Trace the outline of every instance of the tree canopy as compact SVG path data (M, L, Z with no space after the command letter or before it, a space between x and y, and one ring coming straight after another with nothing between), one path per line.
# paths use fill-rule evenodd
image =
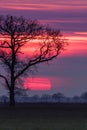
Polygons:
M5 70L5 73L3 74L0 73L0 78L4 79L5 85L9 91L10 97L10 105L14 105L15 103L14 94L15 96L15 89L19 83L20 78L24 76L30 72L30 71L34 71L33 68L39 64L44 62L48 62L57 57L64 48L65 46L65 40L63 39L61 34L59 30L55 30L42 25L36 20L25 19L24 17L20 17L12 16L6 15L8 16L0 16L0 66L3 66Z

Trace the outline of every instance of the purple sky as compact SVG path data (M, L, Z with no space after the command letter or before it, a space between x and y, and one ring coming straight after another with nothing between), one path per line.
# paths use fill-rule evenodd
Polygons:
M51 90L47 91L31 91L28 93L33 94L37 94L48 93L50 94L56 92L61 92L68 96L80 95L82 92L87 91L87 0L76 0L78 1L70 0L21 0L14 0L16 1L10 0L0 0L0 15L4 15L9 14L19 16L23 16L26 18L36 19L40 21L41 23L45 24L49 24L51 27L60 29L61 31L68 40L69 44L66 50L56 59L54 61L51 65L40 65L39 67L39 71L33 75L33 77L37 77L48 78L52 86L51 85ZM0 87L1 91L2 92L3 92L3 88Z

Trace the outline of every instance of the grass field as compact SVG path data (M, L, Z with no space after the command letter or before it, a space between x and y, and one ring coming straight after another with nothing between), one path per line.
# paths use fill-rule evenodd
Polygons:
M87 130L87 104L19 104L21 105L17 105L14 109L7 107L9 106L0 105L0 130Z

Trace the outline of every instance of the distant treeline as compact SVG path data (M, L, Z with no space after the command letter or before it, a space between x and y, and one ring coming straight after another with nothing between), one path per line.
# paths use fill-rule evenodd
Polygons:
M32 96L31 97L27 95L28 94L22 95L23 94L19 95L17 94L15 97L16 102L50 102L54 103L52 102L57 103L57 102L60 103L87 103L87 92L82 93L80 96L76 96L70 97L64 96L64 94L62 93L55 93L51 95L47 94L45 94L41 96L36 95ZM3 103L9 102L9 98L8 97L3 95L3 96L0 97L0 102Z

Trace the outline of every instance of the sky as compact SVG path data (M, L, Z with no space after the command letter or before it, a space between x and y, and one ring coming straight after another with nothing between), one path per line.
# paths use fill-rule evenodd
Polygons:
M4 15L8 14L18 16L22 16L26 18L35 19L37 19L40 23L45 24L51 27L56 29L60 29L61 32L66 39L68 39L68 45L66 49L54 60L49 65L45 64L39 65L38 70L38 72L35 72L31 77L26 79L25 82L24 86L26 87L31 86L31 90L29 92L30 95L38 94L39 95L46 93L49 94L60 92L67 96L72 96L79 95L82 93L87 91L87 0L14 0L16 1L10 0L0 0L0 15ZM2 87L0 87L1 91L1 93L5 93ZM37 91L36 89L37 86Z

